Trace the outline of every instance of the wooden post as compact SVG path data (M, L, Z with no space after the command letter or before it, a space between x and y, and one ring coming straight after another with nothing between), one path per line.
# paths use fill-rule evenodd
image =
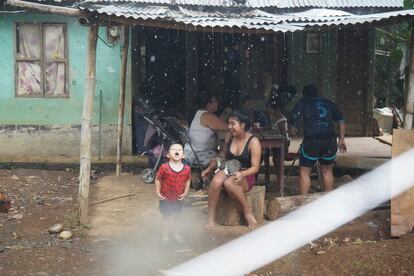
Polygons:
M187 30L186 35L186 111L185 109L187 120L194 111L194 100L197 96L198 93L197 89L198 85L198 54L198 36L196 32L188 32Z
M123 120L124 116L125 94L126 79L127 63L128 52L129 40L129 26L124 24L123 30L124 36L123 34L122 54L121 52L122 60L121 66L120 89L119 101L118 116L118 126L117 149L116 173L116 176L119 176L121 171L122 140L123 136Z
M410 45L410 54L409 67L408 82L406 96L405 104L404 117L404 129L412 129L413 127L414 115L414 20L412 25L413 25L412 29Z
M88 212L88 204L89 190L90 176L91 154L91 121L93 106L95 89L96 73L96 54L97 36L99 27L98 23L91 25L89 30L88 41L87 73L85 83L85 90L83 108L81 131L80 163L79 188L78 202L79 206L79 220L80 224L87 224Z
M390 223L391 229L391 237L399 237L405 234L414 230L414 187L409 189L391 199L391 219ZM392 159L397 158L398 156L411 149L414 148L414 130L395 129L393 132ZM392 193L393 189L393 185L390 186Z

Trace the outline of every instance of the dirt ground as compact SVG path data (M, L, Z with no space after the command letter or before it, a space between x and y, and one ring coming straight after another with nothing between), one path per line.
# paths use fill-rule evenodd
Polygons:
M206 205L205 198L187 199L180 229L187 242L183 245L173 245L166 247L160 244L160 229L162 220L158 210L158 201L154 194L154 185L142 183L137 170L131 170L118 178L114 176L112 168L97 169L92 180L90 188L90 223L82 227L77 226L76 219L78 184L78 172L74 168L42 169L8 167L0 170L0 189L13 201L11 210L7 213L0 213L0 275L160 275L160 271L164 270L216 247L248 232L245 226L218 226L214 233L203 231L203 224L206 219L204 210ZM414 234L408 234L398 239L390 239L389 234L389 210L383 209L370 212L327 235L256 271L256 275L414 275ZM47 228L56 223L63 223L66 230L72 231L73 235L69 240L63 240L56 234L50 234ZM95 204L95 202L113 197L133 194L131 196Z

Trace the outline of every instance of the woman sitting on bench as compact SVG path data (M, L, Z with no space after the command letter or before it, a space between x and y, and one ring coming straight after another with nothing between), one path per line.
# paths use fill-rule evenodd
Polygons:
M228 127L230 132L230 136L226 138L226 145L219 154L227 160L236 159L241 163L242 167L241 171L229 176L225 174L224 170L219 170L212 179L208 192L208 220L206 225L206 229L210 230L214 229L215 218L215 214L220 192L222 188L241 205L243 213L249 228L254 228L257 223L252 211L247 202L244 193L249 191L254 186L256 179L256 174L258 173L261 159L261 146L258 138L246 130L250 129L250 123L247 116L239 111L233 111L228 120ZM202 173L202 177L206 177L217 168L217 162L212 162Z

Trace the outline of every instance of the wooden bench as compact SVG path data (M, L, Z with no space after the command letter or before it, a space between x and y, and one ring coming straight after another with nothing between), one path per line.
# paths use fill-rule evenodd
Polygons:
M229 196L225 191L221 191L220 194L218 204L216 210L216 223L229 226L242 225L246 224L241 208L240 204L234 199ZM252 209L253 214L258 223L260 223L263 221L265 205L265 186L254 186L249 192L245 193L246 198L249 205Z

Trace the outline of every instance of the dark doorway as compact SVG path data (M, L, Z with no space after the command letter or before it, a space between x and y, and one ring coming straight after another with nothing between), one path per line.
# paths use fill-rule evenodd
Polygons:
M228 33L210 33L199 33L199 43L198 76L199 76L198 91L209 91L217 94L220 101L220 109L225 107L238 108L241 88L241 76L240 78L241 67L240 35Z
M133 29L132 42L132 65L131 69L132 75L132 82L135 92L132 96L134 105L138 102L137 99L143 101L147 107L164 111L170 114L176 115L179 117L185 116L179 112L185 109L186 53L185 32L155 28L145 28L137 27ZM143 151L142 145L146 130L147 122L135 114L133 106L133 117L132 121L133 139L135 153L139 153Z
M368 30L365 28L346 27L339 31L337 45L338 49L337 70L338 86L336 96L336 102L343 113L347 123L347 135L361 136L370 135L371 128L367 121L368 113L367 115L368 87L369 56L368 49Z
M170 30L150 28L146 28L144 32L145 58L145 76L143 80L143 85L147 89L140 92L146 93L151 99L156 107L165 109L174 108L183 109L185 93L185 33L174 30Z

